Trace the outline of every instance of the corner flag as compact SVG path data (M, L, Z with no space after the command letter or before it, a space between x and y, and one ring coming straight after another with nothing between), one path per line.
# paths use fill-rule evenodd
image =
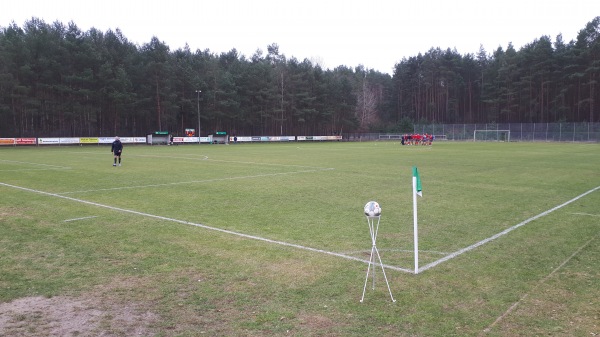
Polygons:
M415 179L414 189L414 193L422 197L422 191L421 182L417 167L414 167L413 165L413 179Z
M417 195L422 196L422 191L421 182L418 171L417 167L413 165L413 175L412 179L413 191L413 204L414 236L414 266L415 274L418 274L419 270L418 253L418 239L417 204Z

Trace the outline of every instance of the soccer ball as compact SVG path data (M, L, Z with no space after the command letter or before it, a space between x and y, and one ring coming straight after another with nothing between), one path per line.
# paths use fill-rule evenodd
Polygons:
M375 201L369 201L364 207L364 211L365 215L371 217L380 216L382 210L379 204Z

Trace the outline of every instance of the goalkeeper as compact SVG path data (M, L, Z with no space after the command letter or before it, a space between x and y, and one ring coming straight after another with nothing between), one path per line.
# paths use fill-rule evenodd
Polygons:
M117 136L113 142L112 144L111 151L114 155L114 159L113 166L117 166L117 158L118 160L118 166L121 166L121 156L123 148L123 144L121 142L119 137Z

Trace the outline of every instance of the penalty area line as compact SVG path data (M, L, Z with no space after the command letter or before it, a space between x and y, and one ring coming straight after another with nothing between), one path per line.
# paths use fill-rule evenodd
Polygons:
M237 232L209 226L203 224L177 219L151 214L102 204L94 202L62 195L28 188L4 183L0 182L0 186L2 186L43 195L59 198L89 205L126 213L182 224L189 225L205 229L249 239L275 244L328 255L369 264L370 261L343 254L324 250L300 245L287 242L274 240L257 236ZM413 273L412 270L384 264L383 267L390 269L409 273ZM380 264L374 264L380 266Z
M419 273L434 267L441 263L442 263L485 244L509 233L516 229L553 212L578 200L589 194L594 192L600 189L600 185L566 202L539 214L526 220L503 231L483 240L464 248L457 251L438 260L433 262L418 269Z
M179 185L183 184L204 183L224 181L232 180L245 179L249 179L267 177L289 175L293 174L310 173L324 171L329 170L333 170L333 168L325 168L318 170L310 170L287 172L274 173L270 174L265 174L242 176L222 178L209 179L201 180L185 181L168 183L156 184L145 185L123 186L119 187L88 190L71 191L58 193L58 195L81 193L97 192L102 191L110 191L130 189L149 188Z
M486 328L482 332L479 336L481 336L485 333L489 333L494 326L495 326L507 316L522 302L528 297L531 292L533 292L542 285L571 260L581 252L585 248L592 242L600 237L600 235L596 235L596 236L589 240L583 245L577 249L574 253L565 260L556 268L546 276L537 283L530 291L530 293L526 293L522 296L515 302L502 314L493 322Z
M596 214L582 213L572 213L570 214L577 215L589 216L596 217L600 217L600 214Z
M95 218L99 217L97 216L86 216L88 217L84 217L69 219L62 221L64 222L69 222L83 220Z

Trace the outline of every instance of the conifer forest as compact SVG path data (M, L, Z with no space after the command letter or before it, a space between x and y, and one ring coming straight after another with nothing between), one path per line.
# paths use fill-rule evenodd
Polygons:
M266 51L259 49L251 56L242 55L235 49L223 53L185 48L173 50L156 36L142 46L131 43L119 29L102 32L94 28L84 32L74 23L48 23L34 17L20 26L13 22L0 28L0 137L140 136L163 130L182 136L186 128L196 128L201 121L201 136L220 130L239 135L334 135L349 132L405 132L414 123L523 123L600 122L600 15L583 26L574 40L564 41L562 36L540 36L517 50L511 44L489 51L480 48L477 54L461 54L456 50L433 47L424 53L398 59L390 74L359 66L353 68L343 65L325 69L309 60L300 60L284 54L276 43L266 46ZM403 43L399 40L388 43Z

